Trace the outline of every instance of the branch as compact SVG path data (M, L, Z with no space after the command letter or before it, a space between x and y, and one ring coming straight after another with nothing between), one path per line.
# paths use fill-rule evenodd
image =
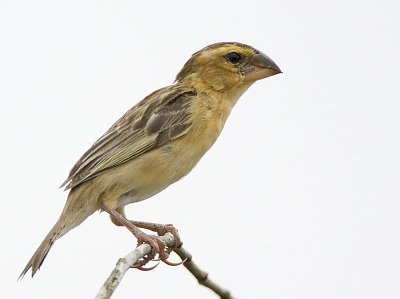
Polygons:
M95 298L96 299L109 299L118 286L128 269L135 264L138 260L146 255L151 253L151 246L148 244L142 244L123 258L120 258L112 272L99 291ZM212 290L223 299L233 299L233 298L228 291L224 289L208 278L208 273L200 269L192 260L192 255L182 247L173 249L179 255L181 259L185 261L183 264L195 277L200 284ZM167 233L163 236L159 237L169 247L175 247L176 241L171 233Z
M208 278L208 273L200 269L192 260L192 255L182 247L173 249L179 255L181 259L186 261L182 264L193 274L193 276L197 279L198 283L210 289L220 296L221 299L233 299L229 291L221 287L212 280Z

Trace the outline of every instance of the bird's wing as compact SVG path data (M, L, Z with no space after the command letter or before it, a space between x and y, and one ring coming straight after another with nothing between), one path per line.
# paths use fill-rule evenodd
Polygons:
M188 108L192 99L197 93L193 88L172 86L155 91L132 108L126 113L98 140L93 145L80 159L71 170L67 179L61 187L66 186L66 190L74 187L147 152L163 145L186 134L190 128L191 124L189 118L190 114Z

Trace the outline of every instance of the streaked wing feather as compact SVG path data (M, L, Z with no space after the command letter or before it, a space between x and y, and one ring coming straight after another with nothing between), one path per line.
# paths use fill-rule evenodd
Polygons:
M196 93L194 89L174 86L170 86L156 91L148 96L132 108L123 116L101 137L92 146L80 159L71 170L68 178L61 187L66 185L66 189L70 189L107 171L123 164L151 150L161 146L170 141L185 135L190 128L188 107L192 98Z

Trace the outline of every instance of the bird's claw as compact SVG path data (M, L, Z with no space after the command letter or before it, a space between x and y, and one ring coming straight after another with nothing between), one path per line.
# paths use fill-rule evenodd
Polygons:
M155 232L160 236L162 236L169 232L170 233L172 234L176 241L176 243L175 247L180 247L182 244L178 231L172 224L159 224L146 222L136 221L130 221L130 223L140 228L142 228L150 230Z
M142 232L143 233L139 236L137 236L138 241L138 245L137 246L147 243L151 246L152 251L150 255L149 256L150 259L149 260L153 259L155 256L161 252L165 251L165 248L166 246L164 242L158 238L154 236L146 234Z
M156 268L160 263L159 261L156 265L155 265L151 267L147 268L142 267L148 262L148 261L143 265L136 265L136 264L131 268L135 268L142 271L150 271Z
M181 265L184 261L177 263L173 263L168 261L169 256L175 246L176 247L180 247L182 244L178 231L172 224L165 224L167 225L144 222L136 221L129 221L130 224L136 227L147 229L156 232L159 236L163 236L167 233L171 233L175 239L176 243L174 247L168 247L161 239L153 235L149 235L139 230L135 232L135 236L138 240L138 246L146 243L151 246L151 253L147 255L136 263L132 268L137 268L141 270L148 271L153 269L156 267L146 268L142 267L154 259L158 255L157 261L161 261L171 266L176 266Z
M161 236L165 235L167 232L171 233L174 237L176 241L176 243L175 247L180 247L182 244L178 231L172 224L167 224L165 225L160 225L159 230L157 230L158 235ZM172 252L172 249L171 250Z
M132 268L136 268L143 271L148 271L152 270L157 267L159 263L152 267L148 268L143 268L148 262L153 261L161 261L168 265L173 266L177 266L181 265L184 261L177 263L173 263L168 261L169 256L173 249L166 246L165 242L164 242L156 236L150 235L143 233L143 235L138 236L138 246L147 243L151 246L152 250L150 254L145 257L132 266ZM154 258L158 255L157 259Z

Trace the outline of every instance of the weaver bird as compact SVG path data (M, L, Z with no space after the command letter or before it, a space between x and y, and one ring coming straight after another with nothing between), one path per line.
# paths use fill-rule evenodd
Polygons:
M124 206L151 197L188 174L217 139L233 107L241 95L256 81L280 73L279 67L266 55L250 46L233 42L210 45L193 54L178 74L174 85L160 89L150 94L124 114L79 160L72 169L63 185L70 190L66 204L58 220L29 261L19 277L22 278L31 267L33 276L42 264L49 250L56 240L81 223L89 216L98 210L106 211L114 224L127 227L138 240L138 244L149 243L152 248L152 253L135 266L140 268L157 254L161 260L167 263L169 249L158 237L143 233L139 228L151 229L161 235L168 231L173 233L179 243L180 239L176 229L171 225L161 225L126 220Z

